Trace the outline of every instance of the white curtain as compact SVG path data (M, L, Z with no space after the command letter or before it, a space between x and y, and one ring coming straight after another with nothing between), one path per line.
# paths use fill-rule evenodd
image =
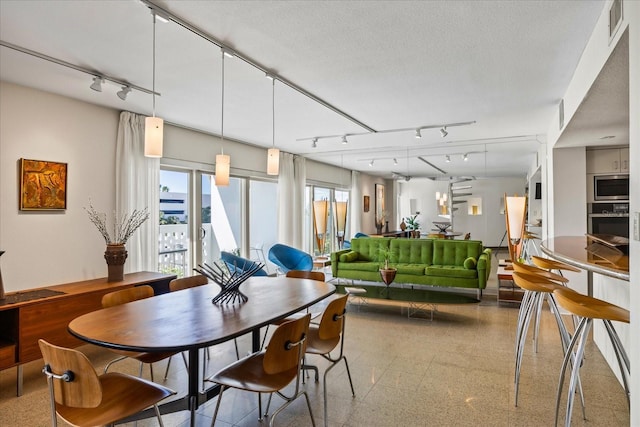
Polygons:
M140 210L147 208L150 214L148 220L131 236L126 245L128 256L125 266L125 272L150 271L157 271L158 265L159 202L159 159L144 157L144 140L145 116L138 115L130 112L121 112L118 130L116 153L116 211L118 215L129 214L135 209Z
M358 232L362 232L362 217L361 213L363 212L363 198L361 188L361 176L359 171L352 171L351 176L350 207L350 226L351 238ZM350 240L349 236L346 240Z
M306 168L305 159L289 153L281 152L280 167L280 171L278 181L278 242L283 244L301 249L303 248L304 216L304 199L306 180Z

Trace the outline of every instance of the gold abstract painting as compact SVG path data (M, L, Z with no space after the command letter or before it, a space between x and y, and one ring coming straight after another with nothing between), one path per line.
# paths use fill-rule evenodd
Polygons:
M24 159L20 159L20 210L55 210L66 209L67 177L67 163Z

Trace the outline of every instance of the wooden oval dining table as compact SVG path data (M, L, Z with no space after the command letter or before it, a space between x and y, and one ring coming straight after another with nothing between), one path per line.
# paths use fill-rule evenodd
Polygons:
M217 285L211 284L166 294L92 312L79 317L69 323L68 329L71 334L84 341L100 346L115 349L146 352L189 351L188 395L160 406L162 414L188 409L191 413L191 426L195 425L195 412L199 405L219 394L219 387L213 386L201 393L199 389L199 349L222 343L251 332L253 350L258 352L260 345L260 329L320 302L335 292L335 287L328 283L306 279L280 277L251 277L239 287L248 298L243 304L217 305L211 302L220 290ZM141 419L154 414L150 412L141 414Z

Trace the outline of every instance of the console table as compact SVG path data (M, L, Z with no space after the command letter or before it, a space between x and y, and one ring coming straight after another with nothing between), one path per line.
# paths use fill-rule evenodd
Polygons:
M108 282L106 278L102 278L7 293L6 298L0 301L0 371L17 365L17 396L22 395L22 364L40 359L41 355L37 340L42 338L56 345L70 347L75 347L84 343L71 335L67 330L68 322L79 316L100 309L102 296L113 291L141 285L149 285L153 287L156 294L168 292L168 283L177 276L151 272L139 272L124 275L124 281Z

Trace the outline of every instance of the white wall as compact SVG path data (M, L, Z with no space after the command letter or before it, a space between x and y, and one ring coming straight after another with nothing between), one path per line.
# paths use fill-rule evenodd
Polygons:
M524 178L515 178L494 178L472 181L459 185L471 185L471 189L464 192L472 192L473 196L482 198L482 215L474 216L468 215L466 203L458 205L459 210L454 213L454 230L465 233L470 231L472 239L482 241L484 245L494 247L499 245L506 230L505 217L500 211L504 194L524 194L526 183ZM417 178L410 181L400 183L400 215L405 217L409 215L409 203L410 199L416 199L417 210L421 212L418 218L423 232L429 232L432 228L432 221L444 221L437 214L436 192L448 192L448 181L435 181ZM503 246L507 245L505 239Z
M52 94L0 81L0 249L7 251L0 259L5 290L13 291L106 276L107 271L104 257L105 243L100 234L89 220L83 207L88 205L89 197L97 210L109 213L115 209L115 150L119 112ZM67 209L61 212L45 211L18 211L18 158L56 161L68 163Z

